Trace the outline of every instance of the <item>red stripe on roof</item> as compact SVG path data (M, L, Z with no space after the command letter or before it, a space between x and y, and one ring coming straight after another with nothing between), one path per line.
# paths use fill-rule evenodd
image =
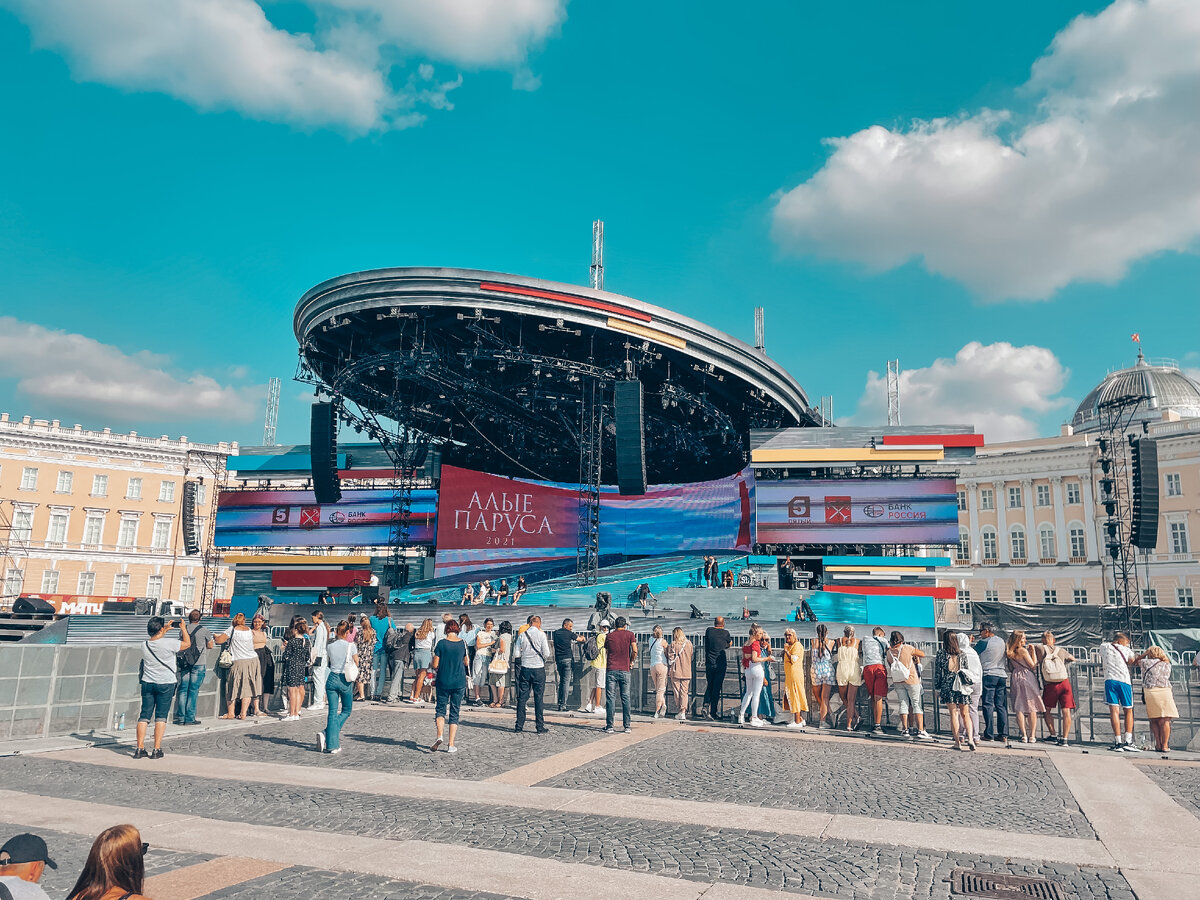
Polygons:
M940 434L936 435L883 435L882 442L886 445L939 445L945 447L982 447L984 443L984 436L980 434Z
M867 585L853 585L839 584L837 585L824 585L821 590L834 593L884 595L904 595L927 596L942 599L953 599L957 596L955 587L935 587L880 585L875 584Z
M627 317L647 323L654 321L650 315L630 308L609 303L557 292L494 283L482 282L479 287L483 290L515 294L559 301Z

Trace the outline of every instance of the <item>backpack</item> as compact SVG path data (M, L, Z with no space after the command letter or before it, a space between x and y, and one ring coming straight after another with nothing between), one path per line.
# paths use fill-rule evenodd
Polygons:
M406 633L407 632L391 626L387 631L384 640L384 647L390 654L398 651Z
M1067 680L1068 676L1066 663L1058 654L1058 648L1056 647L1051 651L1047 651L1042 661L1041 672L1044 682L1052 684Z
M906 683L911 675L909 668L903 664L898 652L889 651L888 658L889 656L888 669L889 679L893 684L898 683Z
M194 667L199 661L204 649L198 646L195 639L195 635L203 626L198 624L194 630L188 632L191 642L188 648L177 653L177 671L187 671Z
M587 661L592 662L596 660L601 652L595 634L589 637L584 644L582 652L584 657Z

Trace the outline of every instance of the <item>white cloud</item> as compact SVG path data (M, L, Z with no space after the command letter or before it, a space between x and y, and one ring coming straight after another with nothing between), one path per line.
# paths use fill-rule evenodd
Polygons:
M243 423L256 418L262 389L222 384L210 376L196 373L180 377L168 372L169 358L144 351L132 354L83 335L57 331L9 317L0 317L0 378L16 380L16 391L44 408L116 423L154 422L204 419Z
M416 56L474 68L493 66L523 73L528 52L551 35L565 17L565 0L304 0L317 20L312 33L291 33L273 25L259 0L0 0L30 25L36 44L63 50L75 77L127 89L163 92L206 110L234 110L250 117L308 128L332 126L354 132L411 126L424 120L426 109L452 109L445 95L461 84L461 74L438 81L429 62L419 64L415 73L395 80L391 69Z
M1045 298L1074 281L1114 282L1124 276L1132 262L1159 252L1189 250L1200 235L1200 122L1195 110L1200 91L1200 4L1192 0L1118 0L1098 15L1078 17L1057 35L1044 57L1035 63L1025 91L1037 102L1035 114L1024 118L1013 112L991 110L915 123L907 130L873 126L846 137L831 139L832 155L814 177L780 196L773 215L774 237L786 249L861 263L873 270L886 270L918 257L929 271L960 281L986 298Z
M1036 418L1057 409L1070 407L1070 399L1057 396L1066 384L1068 372L1050 350L1035 346L1016 347L1004 341L988 345L972 341L959 350L953 359L937 359L929 367L900 370L900 407L904 425L970 424L990 442L1030 438L1038 435ZM855 413L843 420L843 424L878 424L887 421L887 378L871 370Z

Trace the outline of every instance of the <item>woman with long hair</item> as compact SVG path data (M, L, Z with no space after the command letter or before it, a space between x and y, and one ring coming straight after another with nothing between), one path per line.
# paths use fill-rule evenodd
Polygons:
M838 640L836 676L838 691L846 715L845 726L847 730L855 730L862 721L857 712L856 701L858 687L863 684L860 641L855 636L855 631L853 625L845 625L844 636Z
M269 645L270 637L266 618L259 612L253 616L251 628L253 645L259 666L259 690L252 705L252 715L259 717L266 717L271 695L275 693L275 665L272 650Z
M1036 673L1037 662L1027 645L1025 631L1017 629L1010 633L1006 647L1006 654L1011 675L1009 693L1012 708L1016 715L1022 743L1036 743L1037 716L1045 711L1045 706L1038 688Z
M672 641L667 650L668 667L668 678L677 709L677 720L681 722L686 721L689 698L689 689L692 673L694 651L682 628L677 626L672 633Z
M144 890L144 855L147 849L137 828L128 824L109 827L94 840L82 872L68 895L68 900L149 900L140 893Z
M513 636L511 623L506 620L501 622L496 640L492 646L492 654L488 669L490 692L492 702L488 705L493 708L498 708L504 705L507 687Z
M373 679L364 683L366 698L381 701L385 698L384 689L387 683L388 663L387 638L389 633L394 627L386 599L380 599L375 603L374 612L369 620L374 636L372 663Z
M237 703L241 705L236 717L244 720L261 690L261 679L259 659L255 650L252 631L246 624L245 614L239 612L233 617L230 627L224 633L214 636L214 641L230 651L232 661L226 678L228 711L219 718L234 719Z
M302 615L295 615L285 632L281 659L282 663L281 686L286 690L287 704L287 713L283 721L294 721L299 719L303 705L308 664L310 660L310 649L307 619Z
M361 614L359 630L355 641L359 656L359 676L355 685L356 699L363 701L373 698L370 692L374 685L373 668L377 640L375 631L369 615Z
M1133 660L1133 664L1140 664L1142 671L1142 684L1144 700L1156 750L1166 756L1169 752L1169 743L1172 720L1179 717L1178 709L1173 697L1171 682L1171 662L1163 648L1153 644Z
M934 686L941 701L949 711L955 748L960 750L964 749L961 732L966 731L966 748L973 751L976 746L971 726L970 709L970 691L979 687L969 683L966 663L960 651L957 633L947 630L943 635L941 645L935 657Z
M426 618L415 633L414 642L414 668L416 669L410 701L415 704L423 705L421 698L421 691L424 685L426 673L431 669L432 664L435 630L432 618Z
M762 630L757 626L752 626L747 643L742 648L742 664L745 688L737 721L739 726L744 722L746 715L750 714L749 724L753 727L764 727L765 723L758 715L758 701L764 685L764 668L762 664L771 658L769 645L761 641Z
M828 626L824 623L818 621L812 647L811 669L814 698L818 706L818 718L816 724L818 729L831 727L829 703L832 689L837 683L833 651L834 643L828 636Z
M649 645L650 675L655 691L655 705L654 719L665 717L667 710L666 695L668 670L667 661L667 644L663 636L663 630L661 626L656 624L653 629Z
M477 630L475 637L476 651L472 664L471 683L473 690L473 705L482 705L483 701L480 696L481 690L488 687L488 669L492 654L492 647L496 639L493 618L487 618L484 622L482 628Z
M318 751L334 754L340 753L340 733L352 710L353 704L353 686L356 678L347 677L346 670L348 666L351 670L351 675L355 675L354 668L361 659L355 643L349 639L350 625L346 619L338 623L335 633L336 637L328 646L327 651L330 671L326 686L328 710L326 729L318 734Z

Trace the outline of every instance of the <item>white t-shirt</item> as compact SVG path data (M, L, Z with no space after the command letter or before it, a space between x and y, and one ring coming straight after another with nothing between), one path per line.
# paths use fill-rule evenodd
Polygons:
M13 876L0 876L0 884L7 888L15 900L49 900L49 897L39 885Z
M161 684L173 684L177 681L176 666L176 653L180 651L181 641L178 637L164 637L154 640L147 640L142 643L142 681L146 683Z
M353 658L357 651L355 645L343 639L336 639L327 645L328 663L331 674L339 674L343 672L347 659Z
M435 641L436 629L427 634L425 637L418 637L415 641L415 647L418 649L428 650L432 651Z
M1131 684L1131 675L1128 661L1134 657L1133 651L1124 645L1105 642L1100 645L1104 680L1120 681L1126 684Z
M234 661L254 659L256 655L253 643L253 634L250 629L238 630L232 626L223 633L231 638L225 645L229 648Z
M321 657L325 655L329 639L330 633L328 625L322 620L316 627L313 633L313 652L316 656Z

